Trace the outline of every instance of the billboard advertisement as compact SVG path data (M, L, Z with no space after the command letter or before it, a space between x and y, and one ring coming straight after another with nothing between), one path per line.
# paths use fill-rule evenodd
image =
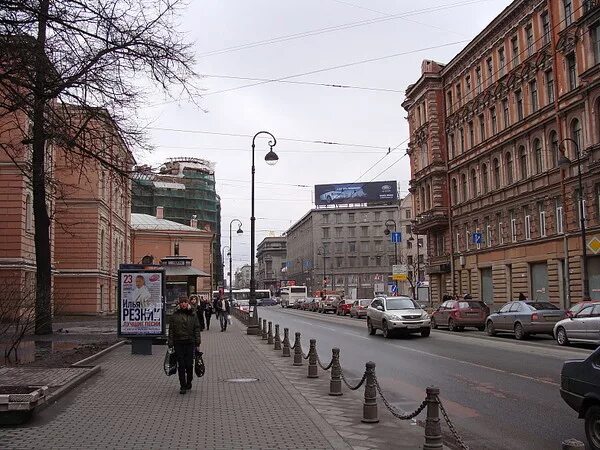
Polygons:
M142 337L147 336L159 336L164 335L165 329L164 295L166 279L164 270L153 270L136 269L132 270L119 270L119 311L118 334L122 336Z
M333 205L346 204L369 203L392 202L397 199L397 181L384 181L382 182L366 182L335 184L315 185L315 205Z

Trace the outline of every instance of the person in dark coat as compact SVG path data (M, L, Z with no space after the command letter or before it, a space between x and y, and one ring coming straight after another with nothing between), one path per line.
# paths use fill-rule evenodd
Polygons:
M175 311L169 319L168 340L168 346L174 349L177 358L178 370L178 374L180 385L180 394L185 394L187 390L191 390L192 384L195 352L199 352L199 347L201 342L200 329L200 325L198 318L187 297L181 297Z
M203 331L205 327L204 320L204 313L202 309L203 307L202 303L198 302L198 298L197 295L191 295L190 297L190 301L193 309L197 316L200 324L200 328L202 332Z
M209 299L202 297L201 299L201 303L203 306L206 328L207 332L210 328L210 325L211 319L213 312L213 306Z
M214 303L214 308L220 322L222 332L226 331L228 319L228 315L230 314L230 307L229 302L226 298L222 297L216 299Z

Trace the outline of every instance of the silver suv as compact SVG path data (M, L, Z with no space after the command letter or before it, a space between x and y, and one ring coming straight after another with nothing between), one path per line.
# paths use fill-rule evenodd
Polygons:
M374 335L378 328L382 330L384 337L389 338L397 332L412 333L420 332L421 336L426 337L430 335L431 329L430 317L412 298L404 296L397 297L377 297L372 301L367 310L367 326L370 335Z

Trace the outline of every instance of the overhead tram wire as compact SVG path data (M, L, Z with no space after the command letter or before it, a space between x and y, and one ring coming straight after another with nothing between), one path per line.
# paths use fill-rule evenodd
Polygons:
M491 1L492 0L468 0L449 4L431 7L389 15L384 17L370 19L327 27L319 29L313 30L256 41L216 50L206 52L198 54L196 58L202 58L256 47L266 45L298 39L311 36L333 32L392 20L432 12L436 12L463 6Z
M369 172L389 155L396 150L402 145L407 142L410 138L405 138L404 140L392 149L390 148L386 154L385 154L358 177L355 181L356 182L360 181L361 178Z
M245 148L228 148L212 147L190 146L182 146L156 145L157 148L164 149L187 150L199 150L207 152L214 151L237 152L246 152L249 150ZM345 150L342 149L338 150L334 149L326 151L329 154L333 153L354 154L359 154L372 155L379 154L379 151L385 148L378 148L377 151ZM316 153L323 154L323 150L279 150L278 153L291 153L312 154Z

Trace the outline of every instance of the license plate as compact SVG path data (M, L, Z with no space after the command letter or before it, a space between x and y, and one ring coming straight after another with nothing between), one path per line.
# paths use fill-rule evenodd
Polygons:
M421 327L421 325L419 324L409 324L408 323L407 328L412 329L416 329Z

